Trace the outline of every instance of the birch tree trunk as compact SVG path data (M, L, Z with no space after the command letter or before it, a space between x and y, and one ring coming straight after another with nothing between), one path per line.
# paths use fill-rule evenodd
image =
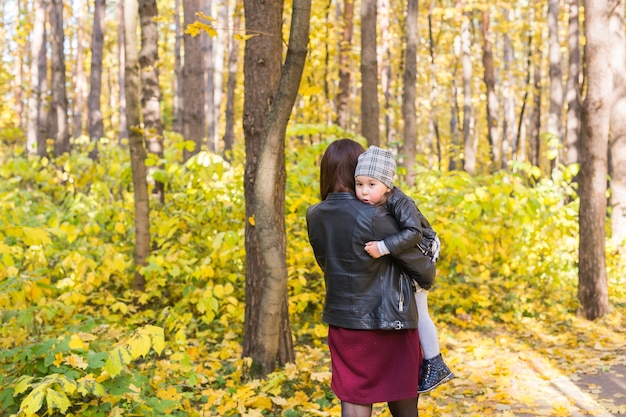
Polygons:
M610 0L584 0L585 20L585 32L587 44L585 60L588 70L588 86L586 98L583 104L579 185L580 206L579 211L579 271L578 298L581 304L579 314L585 318L591 320L601 317L609 312L607 279L605 255L606 200L608 164L607 160L609 127L612 102L613 77L610 56L611 31L609 26Z
M378 87L377 39L377 9L376 0L362 0L361 5L361 62L360 66L361 74L361 133L367 140L368 145L380 146Z
M150 252L149 207L145 161L146 157L143 136L140 129L141 119L140 94L140 80L138 60L137 26L138 14L138 5L137 0L124 0L125 75L126 109L126 117L128 125L127 130L129 134L129 147L132 173L134 197L135 231L135 242L134 259L135 263L134 290L145 291L145 278L140 269L145 265Z
M401 148L400 163L406 170L405 182L410 186L414 186L416 173L415 169L417 140L416 88L417 78L417 52L419 39L418 36L418 0L407 0L407 11L405 37L406 35L405 66L403 76L402 115L404 124L403 131L403 143Z
M90 139L94 147L89 156L94 159L98 157L98 148L97 144L104 135L103 119L101 109L101 86L102 82L104 29L106 8L106 0L94 0L94 14L92 35L91 50L90 89L88 99L88 127Z

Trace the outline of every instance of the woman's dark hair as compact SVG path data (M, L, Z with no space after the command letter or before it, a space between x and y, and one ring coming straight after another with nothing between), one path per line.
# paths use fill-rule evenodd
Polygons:
M321 199L325 200L330 192L355 192L355 182L354 175L359 155L365 151L362 145L351 139L340 139L331 143L326 150L322 157L320 165L320 187Z

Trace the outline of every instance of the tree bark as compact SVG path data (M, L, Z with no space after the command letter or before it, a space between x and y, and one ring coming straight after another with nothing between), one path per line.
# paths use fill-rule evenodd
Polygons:
M173 89L173 116L172 131L182 134L183 130L182 109L183 104L182 89L183 81L181 63L181 47L182 35L180 19L180 0L175 0L174 15L175 36L174 55L174 71L175 75L173 80L174 84Z
M416 173L415 169L417 140L416 86L417 80L417 54L419 38L418 37L418 0L407 0L406 35L405 65L403 77L402 116L404 124L403 133L403 143L401 148L400 163L406 170L405 182L410 186L414 186Z
M354 0L344 0L344 4L342 26L342 38L339 49L339 79L338 92L336 98L336 116L335 123L344 129L348 129L349 117L349 111L348 106L350 98L351 70L351 59L352 41L354 22Z
M588 86L586 98L583 104L579 185L580 206L579 211L579 272L578 297L581 304L579 314L588 319L592 320L603 316L609 312L605 251L606 200L608 163L607 159L609 126L612 103L612 72L610 58L611 33L609 27L609 0L584 0L585 18L585 32L587 44L585 60L588 70Z
M560 163L559 150L562 144L562 125L563 91L560 47L558 31L559 0L548 0L548 13L547 18L548 22L549 64L550 92L550 103L548 111L547 124L546 128L549 135L548 142L548 151L547 156L551 163L552 170Z
M141 26L141 49L139 58L142 90L141 104L144 127L145 145L149 153L156 155L159 161L164 160L163 139L163 129L161 119L161 109L160 105L161 93L159 81L158 31L156 19L158 15L156 0L139 0L139 11ZM155 179L153 193L162 205L165 201L164 183ZM159 163L159 168L163 170L163 165Z
M258 340L253 351L253 360L261 367L262 375L266 375L274 370L281 337L281 321L282 309L287 299L286 243L284 209L285 189L285 132L299 88L307 54L311 0L294 0L290 31L290 36L286 58L275 99L271 106L268 121L259 155L255 178L255 220L262 256L265 277L260 306L260 314L258 322ZM292 343L288 361L295 360Z
M28 103L27 139L26 148L28 153L43 156L47 154L45 135L42 140L42 131L45 127L40 124L40 105L44 92L42 84L46 78L46 73L40 70L46 67L41 65L41 61L46 62L45 45L46 31L45 27L46 23L46 15L47 1L43 0L39 0L34 3L34 11L35 17L31 45L32 56L31 60L30 77L30 89Z
M226 86L225 132L223 138L224 145L223 154L225 160L231 161L233 156L232 152L235 140L235 90L237 86L237 77L239 50L239 42L233 36L229 37L228 52L228 74ZM238 33L240 28L242 9L237 0L232 14L232 24L233 32Z
M138 46L136 33L138 16L138 5L137 0L124 0L125 75L126 107L127 130L129 134L129 148L131 164L134 195L135 227L135 242L134 259L135 263L134 290L145 291L145 278L140 269L146 264L150 251L149 208L145 160L146 156L142 132L140 127L141 121L140 94L140 80L138 60Z
M101 109L101 95L103 51L104 33L106 6L106 0L95 0L91 50L92 52L91 58L90 89L88 99L88 126L90 139L94 147L89 156L94 160L98 155L98 148L97 144L104 135L103 119Z
M492 169L497 170L501 168L501 157L502 151L500 138L498 130L498 119L497 115L499 106L495 88L495 71L493 55L493 48L492 33L490 27L490 13L487 8L482 14L483 53L484 80L486 88L487 102L487 123L488 139L490 147Z
M439 129L438 112L439 114L438 103L438 91L439 87L436 77L437 70L435 64L436 48L432 25L432 15L435 4L433 0L431 2L428 17L429 41L429 54L430 60L429 64L430 74L430 91L429 98L430 102L429 131L430 131L428 145L429 150L434 153L437 159L437 169L441 170L441 141Z
M66 72L64 45L63 0L52 0L52 6L50 10L51 46L51 83L53 102L53 106L52 111L56 121L55 140L55 156L61 155L70 151L69 131L68 122L68 104L66 86Z
M612 11L610 20L611 38L611 61L613 73L613 88L614 96L611 115L610 126L609 148L610 162L609 168L610 180L611 233L613 242L624 250L626 246L626 38L624 28L624 0L620 0Z
M566 86L566 98L567 104L565 158L565 165L570 165L579 162L580 113L581 89L581 62L579 16L579 8L580 0L569 0L569 14L568 37L569 57L568 76Z
M503 33L503 59L504 63L502 87L503 111L502 148L501 166L506 169L509 159L514 159L511 151L516 134L516 130L515 95L513 91L513 85L515 78L513 68L515 64L514 60L513 45L507 32ZM507 8L503 11L503 15L507 24L511 24L511 9Z
M126 115L127 110L126 101L126 93L125 88L126 82L125 69L126 67L124 25L125 18L124 7L124 2L120 1L118 4L118 16L119 20L118 31L118 38L117 45L118 43L119 77L118 83L119 91L119 112L120 116L118 137L121 142L124 139L128 138L128 131L127 129L128 125Z
M270 107L274 100L279 85L282 63L282 1L270 2L259 0L244 0L244 7L246 34L252 36L246 41L244 56L244 103L243 126L245 138L246 162L244 177L244 193L246 204L245 244L246 248L246 297L245 324L243 346L243 356L254 357L260 356L258 342L260 337L258 326L265 279L265 267L263 263L262 248L259 243L259 236L254 222L256 202L255 191L256 186L255 175L265 129L267 125ZM288 313L286 297L282 305L278 356L274 359L279 363L286 363L292 359L291 336L288 324ZM283 167L276 172L285 172ZM256 372L263 373L259 367Z
M193 149L185 148L183 154L184 161L186 161L192 156L196 154L200 151L203 142L204 132L204 94L202 48L202 36L197 36L193 37L189 34L185 33L183 37L184 56L183 71L183 136L186 141L192 141L195 145ZM195 13L200 10L200 0L183 0L184 16L184 27L186 27L195 21Z
M78 18L77 38L75 70L75 84L76 82L73 116L73 137L77 138L81 136L83 132L83 118L85 114L84 107L86 100L88 85L86 77L85 70L83 63L84 57L84 45L86 44L85 35L85 15L81 13Z
M540 60L541 52L540 46L537 42L534 61L535 63L533 71L533 108L529 120L529 160L532 165L538 167L540 166L540 143L541 121L541 99L542 95L541 82L542 76Z
M464 97L463 102L463 148L464 152L463 163L463 170L471 175L475 174L476 164L476 150L471 136L473 122L472 111L472 70L471 47L471 17L465 13L463 19L461 29L462 73Z
M360 66L361 74L361 133L366 138L368 145L380 146L379 112L378 91L377 36L377 9L376 0L362 0L361 7L361 62Z

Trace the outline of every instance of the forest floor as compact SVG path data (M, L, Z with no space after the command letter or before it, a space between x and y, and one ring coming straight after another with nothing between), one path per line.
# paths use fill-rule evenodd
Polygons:
M457 377L419 398L419 416L437 417L484 416L522 417L544 416L595 417L615 417L626 415L626 318L622 307L604 320L591 322L576 318L565 320L526 320L502 326L497 330L460 329L455 327L439 326L440 341L444 358ZM373 411L375 416L390 416L384 404L376 404Z

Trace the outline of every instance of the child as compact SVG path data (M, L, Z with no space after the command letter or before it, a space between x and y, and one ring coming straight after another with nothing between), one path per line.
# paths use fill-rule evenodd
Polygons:
M396 220L401 231L380 241L366 243L365 248L366 252L375 258L392 253L399 253L415 244L436 263L439 255L439 239L427 220L422 214L413 200L393 185L396 168L395 160L391 152L372 145L368 150L359 156L355 172L356 196L365 203L383 206ZM415 298L418 310L418 328L424 359L420 375L418 393L426 393L443 383L455 377L443 361L439 347L437 331L428 311L427 290L416 286Z

